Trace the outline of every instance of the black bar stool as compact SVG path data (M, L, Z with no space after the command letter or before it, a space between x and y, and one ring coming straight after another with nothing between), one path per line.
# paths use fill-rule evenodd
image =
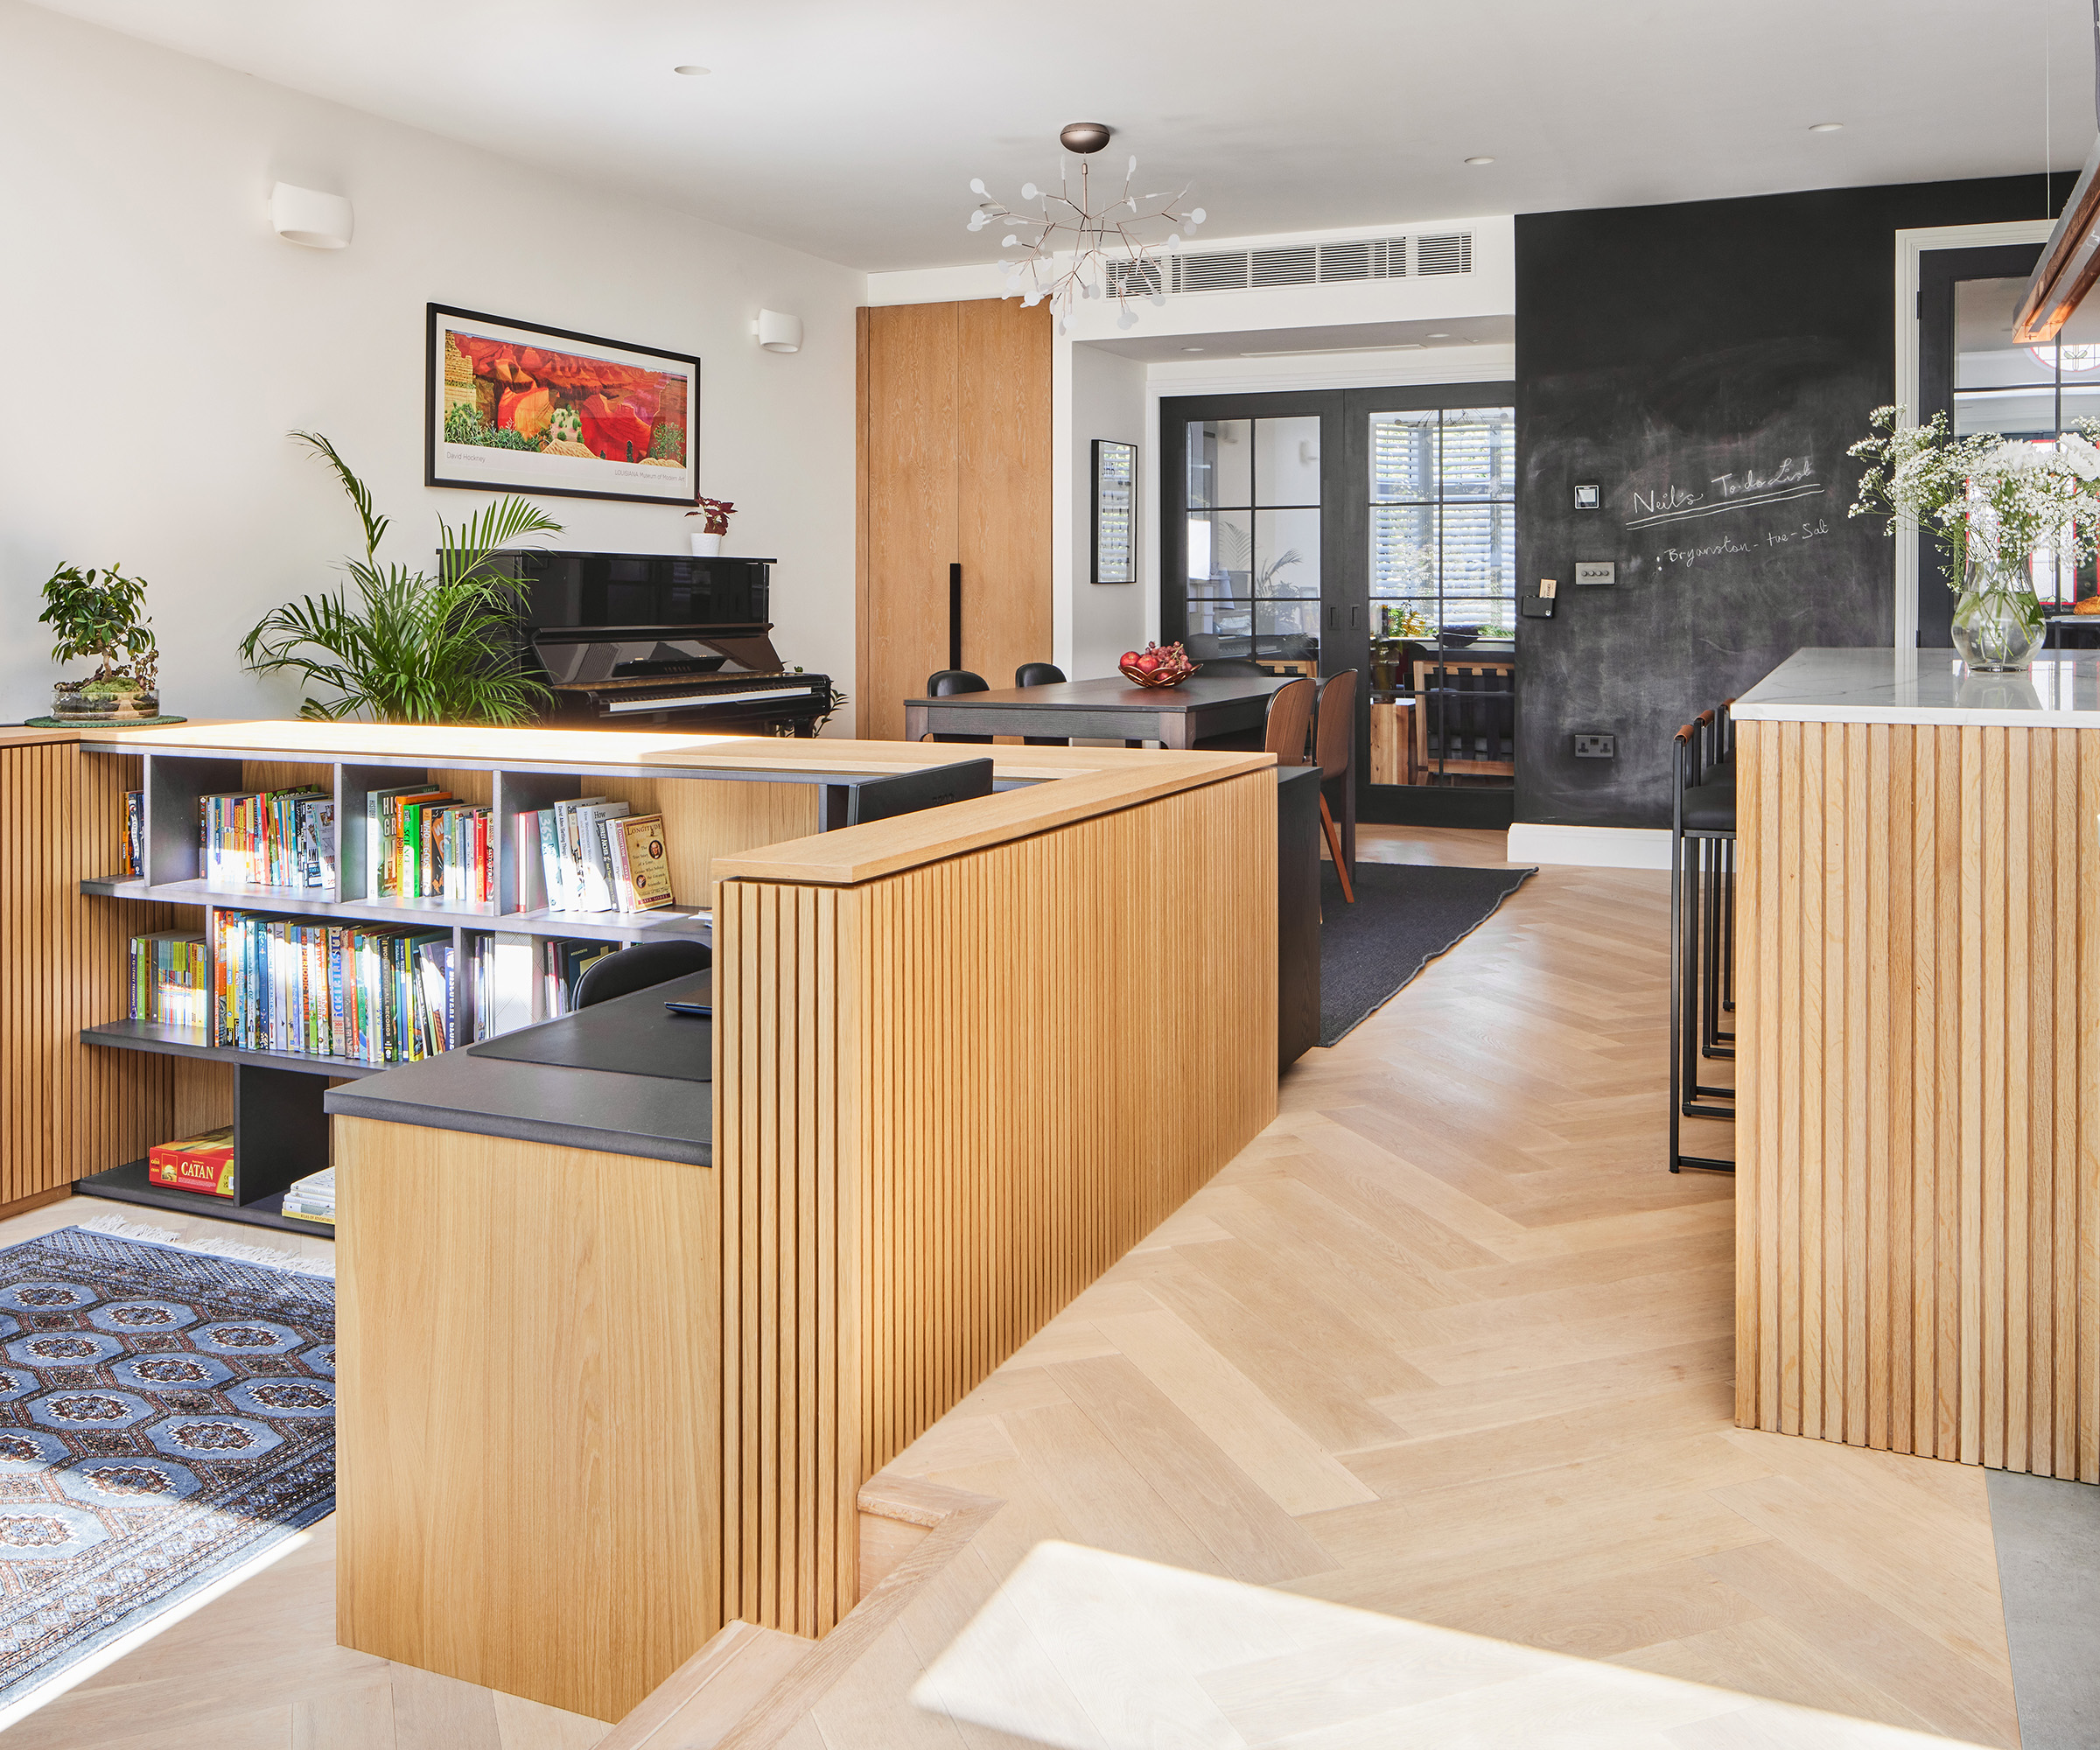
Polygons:
M1690 1167L1733 1172L1733 1161L1683 1153L1680 1128L1684 1116L1733 1121L1735 1089L1700 1081L1701 1061L1734 1058L1735 1032L1723 1020L1734 1015L1734 920L1736 787L1731 701L1678 730L1673 738L1673 850L1671 899L1671 1050L1670 1172Z

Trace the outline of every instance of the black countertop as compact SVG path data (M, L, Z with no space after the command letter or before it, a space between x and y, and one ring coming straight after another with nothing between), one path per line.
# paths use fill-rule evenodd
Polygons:
M331 1089L324 1100L327 1113L711 1167L712 1082L667 1074L639 1074L484 1054L469 1046ZM662 1005L667 998L707 1001L712 976L703 972L647 989L577 1013L500 1036L508 1052L531 1046L534 1035L545 1035L550 1052L575 1056L578 1041L601 1034L615 1061L627 1049L662 1063L690 1042L696 1054L696 1074L704 1077L711 1045L709 1022L670 1014ZM659 1049L636 1048L637 1032L653 1036Z

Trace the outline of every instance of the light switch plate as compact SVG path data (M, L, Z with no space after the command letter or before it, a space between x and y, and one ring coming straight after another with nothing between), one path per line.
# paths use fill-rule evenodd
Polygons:
M1551 600L1557 598L1558 588L1558 579L1550 578L1540 579L1537 591L1538 595L1542 599Z
M1578 586L1611 585L1615 584L1615 562L1577 562L1575 568L1575 581Z
M1580 483L1574 486L1574 508L1578 510L1594 510L1600 508L1600 488L1599 485L1591 483Z

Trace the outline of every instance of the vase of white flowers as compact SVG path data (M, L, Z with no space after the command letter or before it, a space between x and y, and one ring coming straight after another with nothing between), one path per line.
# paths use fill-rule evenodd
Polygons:
M2006 440L1995 433L1955 438L1942 413L1923 426L1902 425L1903 409L1878 408L1871 418L1876 435L1852 445L1849 453L1869 461L1852 514L1886 514L1889 533L1904 527L1927 533L1945 550L1955 594L1950 635L1966 667L1978 673L2018 672L2026 669L2042 641L2046 623L2033 583L2033 564L2051 558L2068 570L2093 556L2100 529L2100 452L2091 440L2100 426L2086 421L2052 444Z

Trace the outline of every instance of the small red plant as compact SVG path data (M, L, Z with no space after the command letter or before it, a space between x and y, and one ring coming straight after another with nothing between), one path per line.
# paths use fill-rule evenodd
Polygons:
M736 510L732 502L702 497L697 501L697 508L685 513L689 517L696 516L704 519L704 532L710 535L724 536L728 533L728 518Z

